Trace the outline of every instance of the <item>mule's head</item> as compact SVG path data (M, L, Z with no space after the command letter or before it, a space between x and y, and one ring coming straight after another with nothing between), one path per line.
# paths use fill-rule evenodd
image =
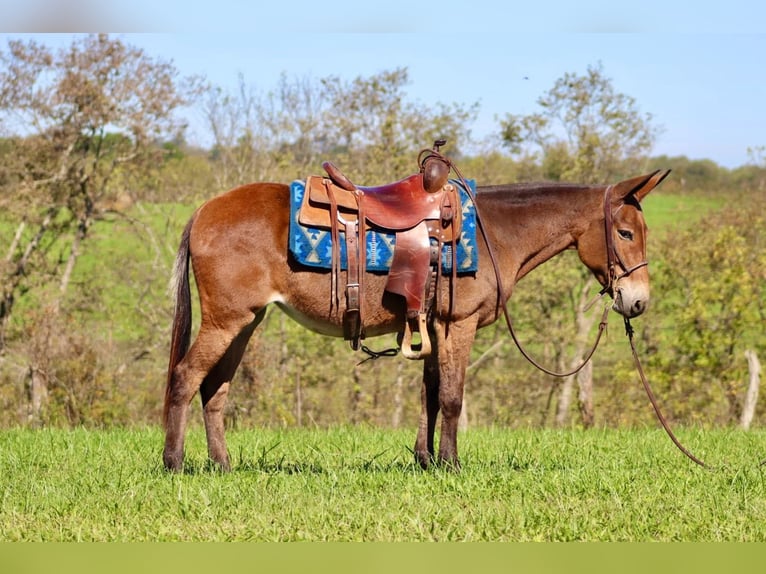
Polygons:
M628 319L643 314L648 305L650 294L648 264L646 252L647 229L640 204L644 197L668 175L669 169L619 182L605 190L603 208L576 242L581 261L592 271L603 287L605 292L612 296L614 302L613 309Z

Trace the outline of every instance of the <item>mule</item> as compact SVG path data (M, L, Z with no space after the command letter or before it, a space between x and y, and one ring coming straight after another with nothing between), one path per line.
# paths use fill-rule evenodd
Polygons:
M478 236L479 266L475 274L457 276L454 288L448 280L438 282L444 296L455 295L451 305L435 307L429 329L435 350L424 359L420 417L413 455L423 468L434 462L459 467L457 440L458 419L462 408L465 372L476 330L491 324L499 317L499 306L510 298L515 284L532 270L565 249L576 249L579 257L613 299L613 309L624 317L633 318L646 311L650 295L646 251L647 228L639 202L670 173L663 170L608 185L540 183L478 187L475 201L487 237ZM250 338L272 302L304 326L323 335L343 336L341 311L331 305L331 273L300 266L288 251L289 186L275 183L256 183L238 187L201 205L184 228L175 266L176 302L164 405L165 439L163 461L166 468L178 472L183 465L185 431L191 400L200 391L209 457L223 469L231 469L224 434L224 409L231 382ZM367 337L399 332L406 319L403 297L385 292L386 276L367 273L365 329ZM190 261L199 291L201 326L191 347ZM433 446L438 413L442 413L438 457ZM491 259L487 241L495 254ZM497 274L491 263L496 258Z

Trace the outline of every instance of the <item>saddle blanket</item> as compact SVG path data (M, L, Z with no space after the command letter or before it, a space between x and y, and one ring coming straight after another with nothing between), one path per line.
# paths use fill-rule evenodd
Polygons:
M290 185L291 197L289 248L298 263L308 266L331 269L331 232L326 229L302 226L298 221L299 212L305 190L305 181L296 180ZM478 251L476 247L476 215L474 203L459 181L451 180L459 188L462 208L462 230L457 246L457 273L476 273L478 266ZM366 234L366 271L389 272L393 257L395 244L395 234L381 231L369 230ZM451 273L452 267L452 245L444 243L442 251L442 270L444 274ZM346 247L344 231L340 231L341 268L346 269ZM468 184L475 193L476 185L474 180L466 180Z

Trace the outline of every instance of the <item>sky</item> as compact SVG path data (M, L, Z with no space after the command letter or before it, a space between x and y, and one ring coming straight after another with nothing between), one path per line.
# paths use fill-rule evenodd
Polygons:
M247 84L265 92L275 87L280 76L317 79L334 74L349 80L403 67L407 68L410 81L405 91L409 99L428 105L442 103L479 104L479 115L472 134L480 138L498 131L498 119L508 114L527 114L539 111L536 101L566 73L584 74L589 66L601 66L617 91L635 98L639 111L651 114L653 124L661 129L652 155L686 156L692 159L709 159L729 168L748 163L748 147L766 146L766 3L753 0L731 0L716 7L700 7L697 2L645 0L639 4L590 0L526 3L444 0L418 3L395 0L380 3L327 0L320 2L277 2L221 0L212 4L149 0L98 2L94 0L30 0L20 9L17 1L0 0L0 50L5 48L7 38L33 37L54 47L69 45L73 33L108 31L145 50L149 55L172 61L183 75L200 74L227 90L235 90L240 73ZM192 117L190 139L203 141L206 136L200 117Z

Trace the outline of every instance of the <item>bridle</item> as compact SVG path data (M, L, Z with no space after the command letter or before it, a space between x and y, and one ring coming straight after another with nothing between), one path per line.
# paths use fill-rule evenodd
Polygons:
M607 279L604 286L599 294L602 295L608 292L613 298L615 294L616 283L621 279L628 276L637 270L648 265L648 261L645 255L643 260L635 265L628 267L617 249L614 238L614 218L617 212L625 205L621 204L614 212L611 208L612 200L613 185L609 185L606 189L604 195L603 207L604 213L604 224L606 240L607 272ZM618 265L622 271L618 274Z

